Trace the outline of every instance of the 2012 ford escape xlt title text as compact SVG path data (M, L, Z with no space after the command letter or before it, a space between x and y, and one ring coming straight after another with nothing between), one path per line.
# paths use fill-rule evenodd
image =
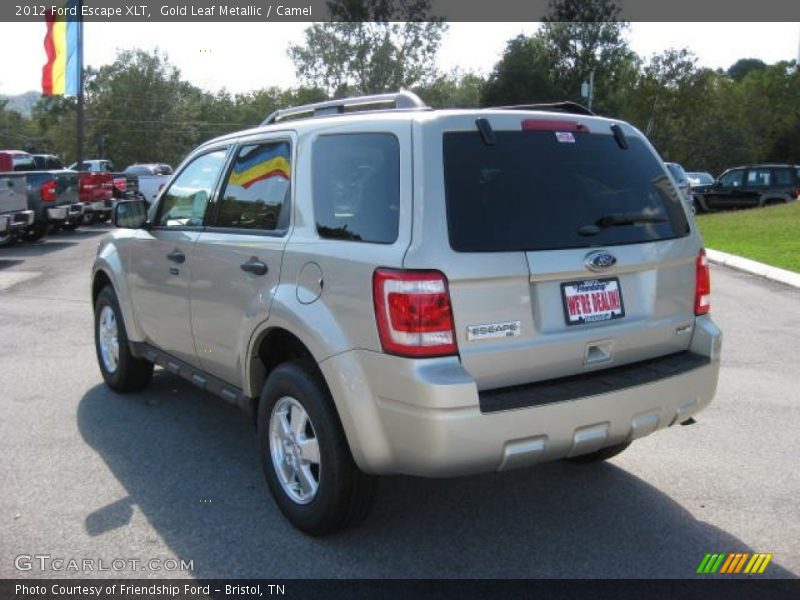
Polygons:
M101 242L91 276L98 360L105 382L118 392L144 389L156 363L254 414L265 476L277 505L295 526L315 536L358 523L369 510L378 474L403 474L438 477L509 469L557 459L592 461L612 457L640 437L689 419L711 402L717 382L722 334L710 318L710 272L697 230L661 160L641 133L628 124L601 118L571 103L473 110L430 110L414 94L402 93L340 100L278 111L257 128L212 140L191 153L148 212L140 201L119 203L114 217L117 228Z

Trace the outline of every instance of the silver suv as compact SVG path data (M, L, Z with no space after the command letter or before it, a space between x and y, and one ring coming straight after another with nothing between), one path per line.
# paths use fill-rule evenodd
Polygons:
M510 469L563 458L584 462L610 458L638 438L689 419L711 401L718 379L721 333L710 318L710 272L696 227L662 161L641 133L626 123L600 118L572 103L472 110L431 110L412 94L405 93L340 100L278 111L257 128L212 140L190 154L148 212L140 201L119 203L113 218L118 228L101 241L92 273L97 353L104 381L118 393L144 389L156 364L253 413L265 476L277 505L295 526L315 536L334 531L362 520L372 502L376 475L399 474L439 477Z

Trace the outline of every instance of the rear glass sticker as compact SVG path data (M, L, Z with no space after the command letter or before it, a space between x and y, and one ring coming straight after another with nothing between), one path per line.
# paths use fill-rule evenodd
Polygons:
M558 142L565 143L575 143L576 141L574 136L572 132L555 132L555 135Z

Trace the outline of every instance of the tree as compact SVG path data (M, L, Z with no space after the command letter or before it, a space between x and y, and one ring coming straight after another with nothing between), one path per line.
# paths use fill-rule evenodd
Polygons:
M323 89L328 96L341 97L347 95L381 93L431 83L436 73L434 60L446 28L444 20L431 16L431 0L332 0L327 3L335 22L317 23L305 29L305 43L290 46L288 53L295 66L298 78L309 87Z
M550 11L539 30L531 37L519 36L509 41L501 60L496 64L485 89L484 102L489 105L512 104L562 100L586 102L581 96L581 84L589 79L591 71L595 72L594 110L604 114L618 114L624 99L625 89L636 76L637 57L629 48L623 35L629 24L617 20L619 10L612 0L551 0Z
M528 36L520 35L508 42L502 57L495 66L484 88L483 105L494 106L556 101L564 99L562 88L556 81L553 69L553 62L544 39L540 35Z
M613 0L550 0L550 13L544 18L540 34L552 63L553 79L563 95L563 99L581 101L580 91L582 82L589 80L590 73L594 71L595 90L593 109L606 114L618 112L620 100L620 92L634 71L635 55L630 49L624 35L629 26L627 22L618 20L620 9Z
M436 80L427 85L413 89L427 105L436 108L471 108L481 106L483 90L486 82L482 77L473 73L462 74L456 70L448 74L439 76Z
M29 151L38 151L41 145L34 124L30 119L26 119L21 113L7 108L8 101L5 99L0 99L0 149L17 149Z
M768 65L759 59L751 58L744 58L737 61L727 70L727 74L735 81L739 82L747 75L751 72L765 69Z

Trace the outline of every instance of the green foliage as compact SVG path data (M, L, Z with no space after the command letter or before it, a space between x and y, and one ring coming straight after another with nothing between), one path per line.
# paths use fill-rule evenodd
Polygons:
M552 0L551 15L545 19L540 29L532 36L521 35L509 41L502 57L495 67L484 90L485 105L522 104L568 100L586 104L587 100L581 97L581 84L589 81L592 71L596 82L592 108L606 114L618 113L628 84L636 76L636 56L629 48L624 36L629 24L617 20L618 10L611 0Z
M756 59L740 59L726 71L703 68L686 49L671 49L646 59L634 55L624 38L628 24L619 21L616 5L610 0L552 0L550 15L535 34L512 38L487 79L472 73L437 73L433 63L446 24L430 17L431 0L335 0L328 3L336 21L307 27L304 43L289 48L304 87L289 90L273 87L233 95L224 89L213 94L191 85L161 52L121 51L114 62L86 73L86 158L96 158L101 150L121 168L134 161L162 161L174 164L201 142L221 134L257 126L276 109L324 100L336 96L412 89L434 108L510 105L565 100L586 101L580 97L580 85L595 70L594 110L602 115L624 119L645 131L664 158L682 163L687 170L705 170L717 174L730 166L770 161L800 164L800 72L793 61L767 65ZM67 164L75 160L76 99L55 96L39 98L29 119L0 102L0 147L59 154Z
M777 267L800 272L800 202L795 201L788 204L697 216L697 223L705 244L709 247L769 264Z
M749 58L743 58L734 63L727 71L728 76L737 82L742 80L748 74L753 71L765 69L768 65L759 59Z
M34 123L18 112L7 108L7 100L0 98L0 149L37 150L41 143Z
M449 74L440 76L429 84L415 88L414 90L426 104L434 108L468 108L481 106L481 99L485 80L480 76L473 73L463 74L456 71Z
M550 102L564 99L563 89L556 81L552 66L553 62L549 54L545 40L539 34L529 37L520 35L509 41L501 59L495 66L484 88L483 104L487 106L526 104L537 102Z
M306 28L304 43L290 46L288 53L295 66L297 77L308 87L323 89L328 96L336 97L387 92L427 84L434 80L436 73L434 60L447 25L440 19L430 15L430 0L335 0L327 3L335 22L318 23Z

